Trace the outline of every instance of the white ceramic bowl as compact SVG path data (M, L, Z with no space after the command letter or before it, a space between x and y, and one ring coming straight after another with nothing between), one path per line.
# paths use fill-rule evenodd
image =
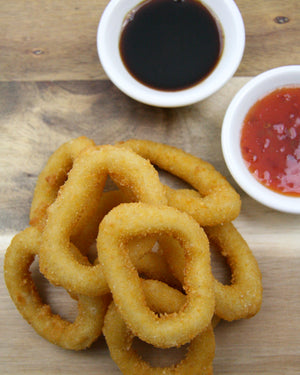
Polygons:
M222 26L223 31L224 43L223 52L220 60L211 74L204 80L197 85L187 89L171 92L162 91L150 88L142 84L133 78L124 66L119 51L119 38L124 18L128 12L142 2L141 0L111 0L105 9L100 20L97 33L97 47L100 60L104 70L112 82L124 93L136 100L151 105L161 107L178 107L192 104L202 100L215 92L219 89L233 76L239 65L243 55L245 43L245 32L243 20L234 0L201 0L201 2L216 18Z
M286 196L272 191L258 182L248 170L242 156L240 145L240 137L243 121L250 107L258 100L280 87L293 86L300 86L300 65L291 65L277 68L267 71L250 80L234 97L227 110L224 119L222 129L222 148L225 161L229 170L236 181L245 192L250 196L261 203L276 210L289 213L300 214L300 198Z

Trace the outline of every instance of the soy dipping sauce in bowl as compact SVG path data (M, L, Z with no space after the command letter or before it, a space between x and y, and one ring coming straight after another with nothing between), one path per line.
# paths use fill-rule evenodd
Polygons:
M100 20L97 35L97 48L101 64L108 77L119 89L132 98L146 104L162 107L178 107L192 104L204 99L211 95L224 85L233 75L238 67L243 55L245 40L245 32L242 17L236 5L234 0L145 0L111 0L105 9Z
M185 89L196 84L205 78L216 66L222 53L223 37L221 27L216 19L203 4L196 0L150 0L140 4L126 15L122 29L119 47L122 60L129 72L141 83L156 89L169 91Z

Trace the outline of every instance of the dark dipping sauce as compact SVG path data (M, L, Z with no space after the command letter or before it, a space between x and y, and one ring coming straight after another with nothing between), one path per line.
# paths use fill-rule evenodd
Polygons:
M221 30L216 20L210 12L198 0L149 0L141 3L129 13L125 19L120 38L119 49L124 64L132 76L141 83L152 88L167 91L176 91L191 87L203 80L211 73L219 61L223 47Z

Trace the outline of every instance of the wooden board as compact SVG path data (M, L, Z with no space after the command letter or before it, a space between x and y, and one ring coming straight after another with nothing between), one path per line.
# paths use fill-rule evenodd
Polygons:
M105 6L109 2L104 0L73 1L47 0L35 0L28 2L24 0L17 0L10 2L0 0L0 37L1 43L0 80L63 80L102 79L106 77L102 69L99 65L96 47L96 35L98 23ZM299 0L282 0L236 0L237 4L243 17L247 36L247 41L244 58L237 72L237 76L250 76L280 65L300 64L300 42L299 25L300 21ZM280 24L278 17L286 22Z
M225 175L242 196L242 211L235 224L249 244L259 263L263 275L264 297L261 311L253 319L229 323L222 322L216 329L216 353L213 372L217 375L257 374L288 375L300 373L300 230L300 216L280 213L259 204L242 192L232 179L222 157L220 135L223 116L230 101L239 88L259 72L279 65L300 63L299 22L300 13L298 0L280 1L275 0L257 1L237 0L245 21L247 36L245 56L237 73L221 90L203 102L188 107L176 109L162 109L145 106L125 96L107 80L98 61L95 44L95 34L98 21L106 1L20 1L8 2L0 0L0 40L2 51L0 62L0 249L0 374L80 374L85 371L91 374L121 374L110 357L104 339L100 339L91 349L80 353L63 350L45 341L22 319L8 295L3 276L3 257L12 237L28 225L28 217L33 191L37 177L52 152L63 142L80 135L86 135L99 144L110 143L134 137L169 143L203 158L210 162ZM63 290L52 287L37 275L54 311L72 319L76 313L76 306ZM223 266L214 260L214 273L220 278ZM282 24L273 22L276 16L288 16L289 22ZM141 344L142 350L148 357L159 355ZM168 352L168 359L179 358L179 352Z

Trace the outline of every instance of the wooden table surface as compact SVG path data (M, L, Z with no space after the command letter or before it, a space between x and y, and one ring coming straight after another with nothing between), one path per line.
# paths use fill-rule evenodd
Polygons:
M200 103L180 109L166 109L154 108L138 103L122 94L107 78L98 60L96 48L96 32L99 19L107 1L103 0L31 0L0 1L0 133L0 273L0 374L120 374L119 370L110 358L104 339L100 339L91 349L81 352L65 351L45 341L22 319L9 297L3 278L3 260L6 249L15 234L28 226L28 217L33 191L37 177L52 152L62 143L80 135L86 135L99 144L110 143L131 138L143 138L171 144L206 159L225 175L242 196L242 210L235 223L257 258L262 272L264 293L261 311L254 318L229 324L222 322L216 329L216 353L214 363L214 374L264 374L300 374L300 216L280 213L261 205L249 197L236 186L225 165L220 146L220 133L223 116L232 97L250 78L268 69L283 65L300 64L300 0L236 0L244 19L246 31L246 46L243 59L234 77L217 93ZM74 316L75 307L62 290L44 284L49 293L52 309L68 317Z

